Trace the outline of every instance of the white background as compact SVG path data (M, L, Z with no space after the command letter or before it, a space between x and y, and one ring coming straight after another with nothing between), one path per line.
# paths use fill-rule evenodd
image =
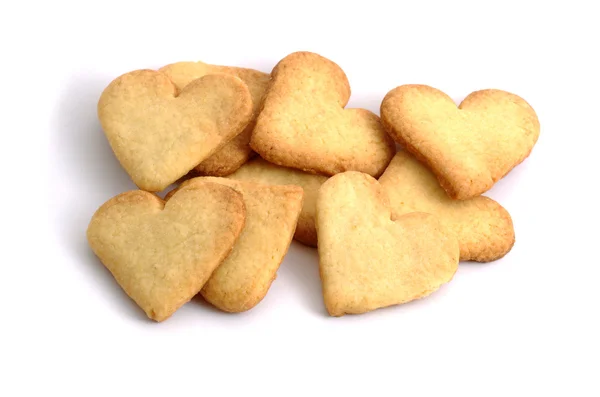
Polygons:
M360 3L224 1L114 3L108 2L2 2L0 9L1 56L0 113L2 196L0 298L0 396L40 395L166 395L390 395L535 396L539 395L598 396L600 364L599 328L600 276L598 186L598 113L600 105L598 22L590 2L477 2L472 4L370 1ZM175 61L192 60L270 70L279 59L296 50L313 50L337 62L347 73L353 90L350 105L378 112L381 99L389 90L403 83L425 83L441 89L459 100L475 89L498 88L521 94L536 109L542 125L541 138L528 159L488 193L512 213L518 241L506 258L490 264L463 263L452 282L427 299L358 316L328 318L322 301L316 251L294 244L264 302L249 312L237 315L223 314L198 301L190 302L165 323L151 323L122 291L87 247L85 227L96 208L110 197L134 186L119 166L103 136L96 117L96 103L103 88L116 76L136 68L156 68Z

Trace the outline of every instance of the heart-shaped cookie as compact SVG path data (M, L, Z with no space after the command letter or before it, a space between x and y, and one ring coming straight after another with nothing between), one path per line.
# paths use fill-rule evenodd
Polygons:
M149 191L161 191L217 151L242 131L252 118L252 100L249 90L241 79L226 75L207 75L188 84L177 96L177 88L165 74L150 70L137 70L118 77L104 90L98 104L98 115L105 134L118 160L139 188Z
M388 197L378 181L367 175L357 172L346 172L334 176L324 183L319 192L317 203L317 220L319 263L325 305L331 316L366 312L379 308L403 303L426 296L438 289L441 285L450 281L457 270L459 258L459 246L455 238L433 215L417 212L404 215L394 220L391 215Z
M243 195L246 211L246 222L243 230L230 254L214 272L201 291L202 296L209 302L220 309L229 312L242 312L253 308L264 298L276 276L277 271L290 245L302 206L303 192L300 187L291 185L283 186L271 186L214 177L200 177L185 181L180 188L184 188L209 182L222 184L233 188Z
M423 85L403 85L392 90L386 95L381 105L381 117L384 125L393 138L432 170L449 196L455 199L466 199L480 195L489 189L529 155L539 136L540 126L536 113L526 101L516 95L504 91L489 89L474 92L467 96L458 108L449 96L434 88Z
M227 177L229 178L241 181L250 181L263 184L272 185L293 185L300 186L304 192L304 203L298 220L298 224L294 235L294 239L308 246L317 247L317 236L315 222L317 194L320 187L328 178L326 176L308 173L295 169L272 164L259 157L245 164L235 172Z
M247 85L252 97L254 116L243 132L230 141L220 150L195 167L196 171L202 175L221 176L229 175L236 170L254 154L249 145L250 138L255 125L256 117L259 111L270 80L270 75L256 70L236 67L213 65L200 62L177 62L164 67L158 70L166 74L180 90L196 79L211 74L226 74L238 77Z
M245 209L242 195L233 189L221 184L205 182L181 189L166 203L154 194L142 191L130 191L114 197L101 206L93 216L87 230L87 236L90 247L112 274L123 289L146 313L149 318L158 321L163 321L198 293L215 269L231 251L244 226L245 218Z
M464 200L452 200L441 187L434 175L426 167L405 151L400 151L396 155L384 173L378 180L389 197L393 217L399 217L405 214L418 211L432 214L436 216L458 240L460 248L460 259L486 262L498 259L510 251L515 241L515 235L511 216L499 203L487 197L480 196Z
M276 65L271 74L272 79L251 139L251 147L265 159L273 163L310 172L330 175L349 170L361 171L377 177L381 174L395 153L394 143L382 127L378 116L366 109L343 109L350 97L350 88L346 75L337 64L319 55L308 52L297 52L287 56Z

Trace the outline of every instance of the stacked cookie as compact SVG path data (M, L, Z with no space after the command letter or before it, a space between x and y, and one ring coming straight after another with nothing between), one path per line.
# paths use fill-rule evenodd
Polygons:
M424 297L452 279L460 260L491 261L508 254L516 239L510 214L495 201L482 195L528 156L538 138L540 127L535 111L520 97L500 90L483 90L472 93L458 106L443 92L425 85L403 85L388 92L381 105L381 118L367 110L345 108L351 95L347 77L336 63L311 52L296 52L282 59L270 74L242 68L211 65L199 62L180 62L155 70L137 70L118 77L103 91L97 108L103 130L118 160L140 190L122 193L102 205L93 216L86 233L90 246L127 294L154 320L163 321L197 294L221 310L235 313L251 309L264 298L293 239L318 249L324 302L332 316L364 312ZM164 199L155 194L177 183Z

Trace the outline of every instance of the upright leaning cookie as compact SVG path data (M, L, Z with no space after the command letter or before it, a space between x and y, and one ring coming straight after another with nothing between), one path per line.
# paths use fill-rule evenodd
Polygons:
M271 73L272 81L265 98L263 108L259 116L251 140L251 147L269 162L310 172L330 175L349 170L361 171L377 177L381 174L395 153L394 143L382 127L378 116L365 109L344 109L350 97L350 89L347 77L337 64L319 55L308 52L297 52L289 55L279 62Z
M492 261L505 255L513 246L515 239L515 235L511 216L501 205L488 197L480 196L464 200L452 200L441 187L433 174L426 167L405 151L400 151L396 155L384 173L379 179L381 185L388 195L393 217L399 217L408 213L419 211L435 215L458 240L460 248L460 260L472 260L482 262Z
M98 115L105 134L118 160L137 186L144 190L153 192L162 190L186 174L193 168L219 150L242 131L252 118L252 100L247 85L237 77L225 75L208 75L193 81L178 94L177 88L164 73L151 70L137 70L118 77L103 91L98 104Z
M195 167L196 171L203 175L224 176L231 174L249 159L253 153L249 145L251 134L254 128L256 119L270 80L270 75L253 69L206 64L202 62L177 62L164 67L158 70L166 74L180 90L196 79L211 74L229 74L240 78L247 85L252 96L253 110L253 118L241 134L235 137L220 150Z
M490 89L473 92L457 107L450 97L437 89L423 85L404 85L391 90L385 97L381 105L381 117L384 125L393 138L432 170L450 197L456 199L465 199L475 197L490 189L493 185L529 155L539 136L540 126L536 113L526 101L516 95L504 91Z
M366 174L355 172L345 172L332 177L320 188L317 204L317 222L319 262L325 304L329 313L334 316L353 313L362 313L379 308L402 303L427 296L452 279L458 267L459 255L458 243L452 233L432 215L418 212L410 213L393 220L387 195L378 182Z
M296 169L275 165L270 163L259 157L250 161L244 165L234 173L228 176L229 178L241 181L250 181L263 184L272 185L293 185L300 186L304 192L304 203L298 220L298 224L295 232L294 239L308 246L317 247L317 236L315 222L317 194L320 186L329 178L325 176L307 173Z
M242 312L253 308L264 298L276 276L277 271L290 245L302 206L303 194L301 187L291 185L285 186L270 186L215 177L199 177L183 182L181 189L208 182L218 183L235 189L243 195L246 211L246 221L242 232L229 255L214 272L201 291L202 296L209 302L220 309L229 312Z
M231 251L244 226L246 213L242 195L230 187L219 184L205 182L179 190L166 204L156 195L142 191L130 191L114 197L101 206L93 216L87 230L87 236L90 247L112 274L123 289L145 312L149 318L162 322L199 292L213 272Z

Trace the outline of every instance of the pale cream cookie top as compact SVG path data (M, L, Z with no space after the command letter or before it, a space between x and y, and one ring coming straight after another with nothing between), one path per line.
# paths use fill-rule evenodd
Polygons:
M396 155L384 173L378 180L389 197L392 215L397 218L405 214L418 211L434 214L459 241L461 260L471 260L483 262L491 261L500 258L510 251L515 241L515 235L511 216L501 205L488 197L480 196L465 200L452 200L441 187L434 175L426 167L405 151L400 151Z
M302 206L303 192L301 188L293 185L281 186L271 186L222 178L206 177L198 177L182 183L183 188L199 183L211 182L223 184L235 189L243 195L246 211L246 220L244 228L231 253L214 272L201 291L202 296L210 303L222 310L229 312L243 312L256 306L266 295L289 248Z
M244 226L246 212L242 195L233 189L224 185L207 182L181 189L166 203L154 194L138 190L123 193L111 199L101 206L93 216L87 230L87 237L90 247L112 274L123 289L146 313L149 318L158 321L163 321L173 314L176 310L198 293L213 272L231 251Z
M347 77L337 64L319 55L308 52L296 52L287 56L276 65L271 74L272 80L268 91L251 140L251 147L265 159L276 164L299 169L309 172L331 175L348 170L357 170L376 176L380 175L394 155L395 147L392 140L383 129L378 116L366 109L343 109L350 97L350 87Z
M473 92L457 107L450 97L437 89L423 85L403 85L392 90L386 95L381 105L382 122L393 138L432 170L449 196L455 199L465 199L475 197L490 189L493 185L529 155L539 136L540 126L536 113L526 101L516 95L504 91L490 89Z
M362 313L383 307L403 303L426 296L451 280L457 269L459 258L459 247L456 238L432 215L420 212L409 213L393 220L387 195L378 182L368 175L357 172L345 172L332 177L324 183L319 192L317 203L317 220L319 263L325 305L331 316L339 316L348 313Z
M177 88L165 74L150 70L137 70L118 77L103 91L98 104L98 115L105 134L118 160L137 186L146 191L161 191L217 151L242 131L252 118L252 99L246 84L237 77L225 75L207 75L188 84L177 96Z
M316 206L317 195L320 186L329 178L325 176L307 173L296 169L274 165L261 158L257 158L250 161L244 165L234 173L228 176L228 178L243 181L249 181L271 185L296 185L301 187L304 192L304 203L299 218L297 227L295 232L294 239L302 243L313 247L317 247L317 236L315 224Z
M230 174L252 157L253 153L249 145L250 138L255 125L256 117L259 111L270 80L270 74L251 69L207 64L203 62L177 62L163 67L159 70L167 75L180 90L194 80L209 74L224 74L233 75L240 78L248 87L252 97L253 107L253 117L242 133L235 137L220 150L195 167L196 171L202 175L225 176Z

